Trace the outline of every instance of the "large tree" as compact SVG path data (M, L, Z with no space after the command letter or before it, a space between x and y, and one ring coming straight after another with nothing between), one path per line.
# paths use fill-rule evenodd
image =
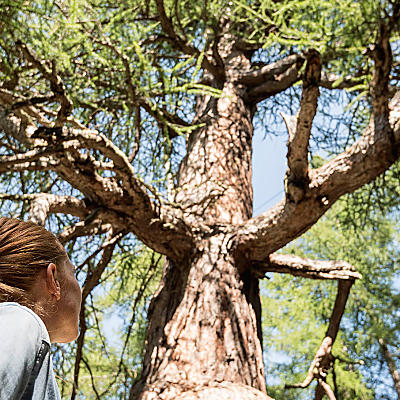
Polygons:
M23 204L17 211L24 216L25 205L29 203L30 218L41 224L56 213L60 240L72 248L82 237L100 236L99 246L85 264L86 272L72 399L76 396L86 330L85 311L91 292L99 283L118 243L133 235L148 247L165 256L162 279L149 307L146 346L141 377L130 388L130 399L157 399L226 398L267 399L262 351L259 281L268 270L314 278L339 280L339 289L326 336L312 364L310 379L318 379L317 398L334 395L324 376L352 282L359 276L348 263L322 261L317 262L275 252L309 229L340 197L371 181L390 168L400 155L400 112L398 43L400 2L395 0L337 1L212 0L203 2L162 0L146 1L41 1L3 0L0 15L1 76L0 103L2 199ZM252 218L252 139L255 122L271 127L280 110L288 130L287 168L284 199L268 211ZM330 160L314 170L309 163L310 143L329 152ZM343 118L336 116L340 105Z

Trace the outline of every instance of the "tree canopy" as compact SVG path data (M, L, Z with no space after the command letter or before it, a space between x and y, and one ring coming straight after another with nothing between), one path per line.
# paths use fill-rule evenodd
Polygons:
M374 228L363 227L365 258L354 257L357 245L349 231L339 233L345 250L332 246L329 236L337 226L328 222L318 241L300 238L302 253L285 253L285 247L312 227L339 198L369 184L369 190L355 192L352 206L336 208L336 213L357 225L376 207L388 210L398 201L398 161L400 144L399 41L400 2L396 0L331 1L313 0L207 0L200 2L181 0L126 0L116 3L103 0L0 0L0 196L2 213L30 219L56 232L78 268L83 288L83 306L80 317L80 335L74 348L59 347L55 356L59 370L72 381L62 385L65 396L84 398L89 389L96 398L153 399L229 398L233 390L241 398L267 399L262 349L280 327L274 313L292 311L281 289L301 281L299 277L339 281L336 301L332 287L324 283L318 291L308 283L298 283L309 296L321 296L321 303L309 305L317 313L312 344L322 339L319 331L329 319L327 332L314 359L309 379L317 381L315 399L343 397L348 387L337 386L328 375L335 339L340 348L357 328L357 317L367 321L370 344L360 340L364 349L380 346L383 356L392 343L390 335L378 337L372 311L381 312L369 295L391 278L392 269L379 275L376 282L369 280L376 250L367 240ZM288 136L284 199L259 216L252 215L252 138L255 129ZM258 282L270 272L290 273L298 278L274 278L269 286L277 307L261 306ZM106 309L121 315L120 341L105 338L102 332ZM356 370L350 379L357 384L356 395L371 396L373 392ZM379 246L392 248L391 235L379 216ZM350 306L341 333L338 328L350 293ZM261 309L271 317L272 327L261 326ZM301 372L296 366L291 377L296 380ZM357 350L350 348L344 358L353 356ZM303 347L296 356L305 362ZM388 287L388 299L396 304Z

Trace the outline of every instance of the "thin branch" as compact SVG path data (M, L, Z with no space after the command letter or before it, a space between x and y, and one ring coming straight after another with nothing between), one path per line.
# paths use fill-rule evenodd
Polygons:
M395 362L389 350L386 342L383 338L379 338L378 341L380 348L381 353L389 370L390 374L391 377L393 381L394 387L396 391L398 399L400 400L400 375L399 371L396 366Z
M323 70L321 74L320 86L327 89L349 89L354 87L360 84L361 75L353 76L348 76L342 77L336 74L327 72Z
M99 283L103 272L112 258L113 251L118 240L122 238L123 234L121 232L114 235L111 229L106 245L105 245L101 259L94 270L88 272L82 291L82 304L80 314L80 333L77 342L77 347L74 368L74 377L73 388L71 396L71 400L75 399L79 388L79 384L80 362L82 361L84 340L87 329L86 319L85 315L87 298L91 292Z
M89 363L88 363L84 357L82 357L82 361L85 365L89 373L91 381L92 388L95 393L96 397L97 400L101 400L101 398L99 394L95 385L94 377Z
M66 122L72 111L72 101L68 97L65 90L65 87L61 78L57 73L56 64L55 60L51 61L50 66L46 65L47 63L38 59L31 49L20 41L16 41L16 45L20 50L26 60L34 65L50 83L50 88L53 93L55 99L60 103L60 107L54 126L62 126Z
M170 42L174 47L188 55L200 56L200 52L197 48L193 46L188 43L175 32L171 19L167 15L165 9L163 0L156 0L157 9L159 14L159 20L163 29L165 33L168 37ZM216 66L205 56L202 61L202 67L212 74L215 77L220 80L224 80L224 71L220 69Z
M303 382L296 384L286 384L285 388L307 388L315 378L318 380L319 384L328 396L334 396L329 398L333 400L335 397L331 388L325 385L327 374L332 365L333 358L331 354L332 348L338 333L341 321L353 281L346 280L348 281L339 280L338 285L338 290L333 310L329 322L328 328L324 338L311 364L306 377Z
M24 201L30 203L30 219L34 222L40 225L43 225L49 214L60 213L73 215L83 219L90 213L90 208L88 209L84 201L71 196L64 196L45 193L30 194L12 195L0 193L0 199L4 200L19 201L17 202Z
M86 319L85 314L86 310L86 306L85 302L82 302L79 318L79 326L80 330L79 335L77 341L77 346L74 365L73 385L72 387L71 400L75 400L79 386L79 381L80 363L82 359L83 352L83 348L85 336L87 329Z
M87 276L83 285L82 296L83 302L91 292L100 282L101 276L111 259L113 254L114 249L117 243L125 234L121 232L114 235L111 230L109 237L102 247L103 247L103 253L101 259L94 270L90 270Z

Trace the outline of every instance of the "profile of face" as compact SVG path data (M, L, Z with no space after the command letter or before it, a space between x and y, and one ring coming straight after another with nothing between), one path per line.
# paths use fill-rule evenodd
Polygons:
M79 336L79 315L81 306L82 296L81 289L75 275L75 268L66 253L64 257L60 258L56 263L50 263L47 268L40 272L31 293L39 304L43 307L45 313L42 319L45 324L49 334L51 342L66 343L73 341Z

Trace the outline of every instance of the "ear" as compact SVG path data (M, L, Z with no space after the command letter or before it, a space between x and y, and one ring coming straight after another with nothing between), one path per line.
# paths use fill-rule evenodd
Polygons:
M57 272L57 268L55 264L54 263L50 263L47 268L46 273L46 283L47 289L50 295L55 296L56 300L59 301L61 295L60 290L60 286L59 282L56 278Z

